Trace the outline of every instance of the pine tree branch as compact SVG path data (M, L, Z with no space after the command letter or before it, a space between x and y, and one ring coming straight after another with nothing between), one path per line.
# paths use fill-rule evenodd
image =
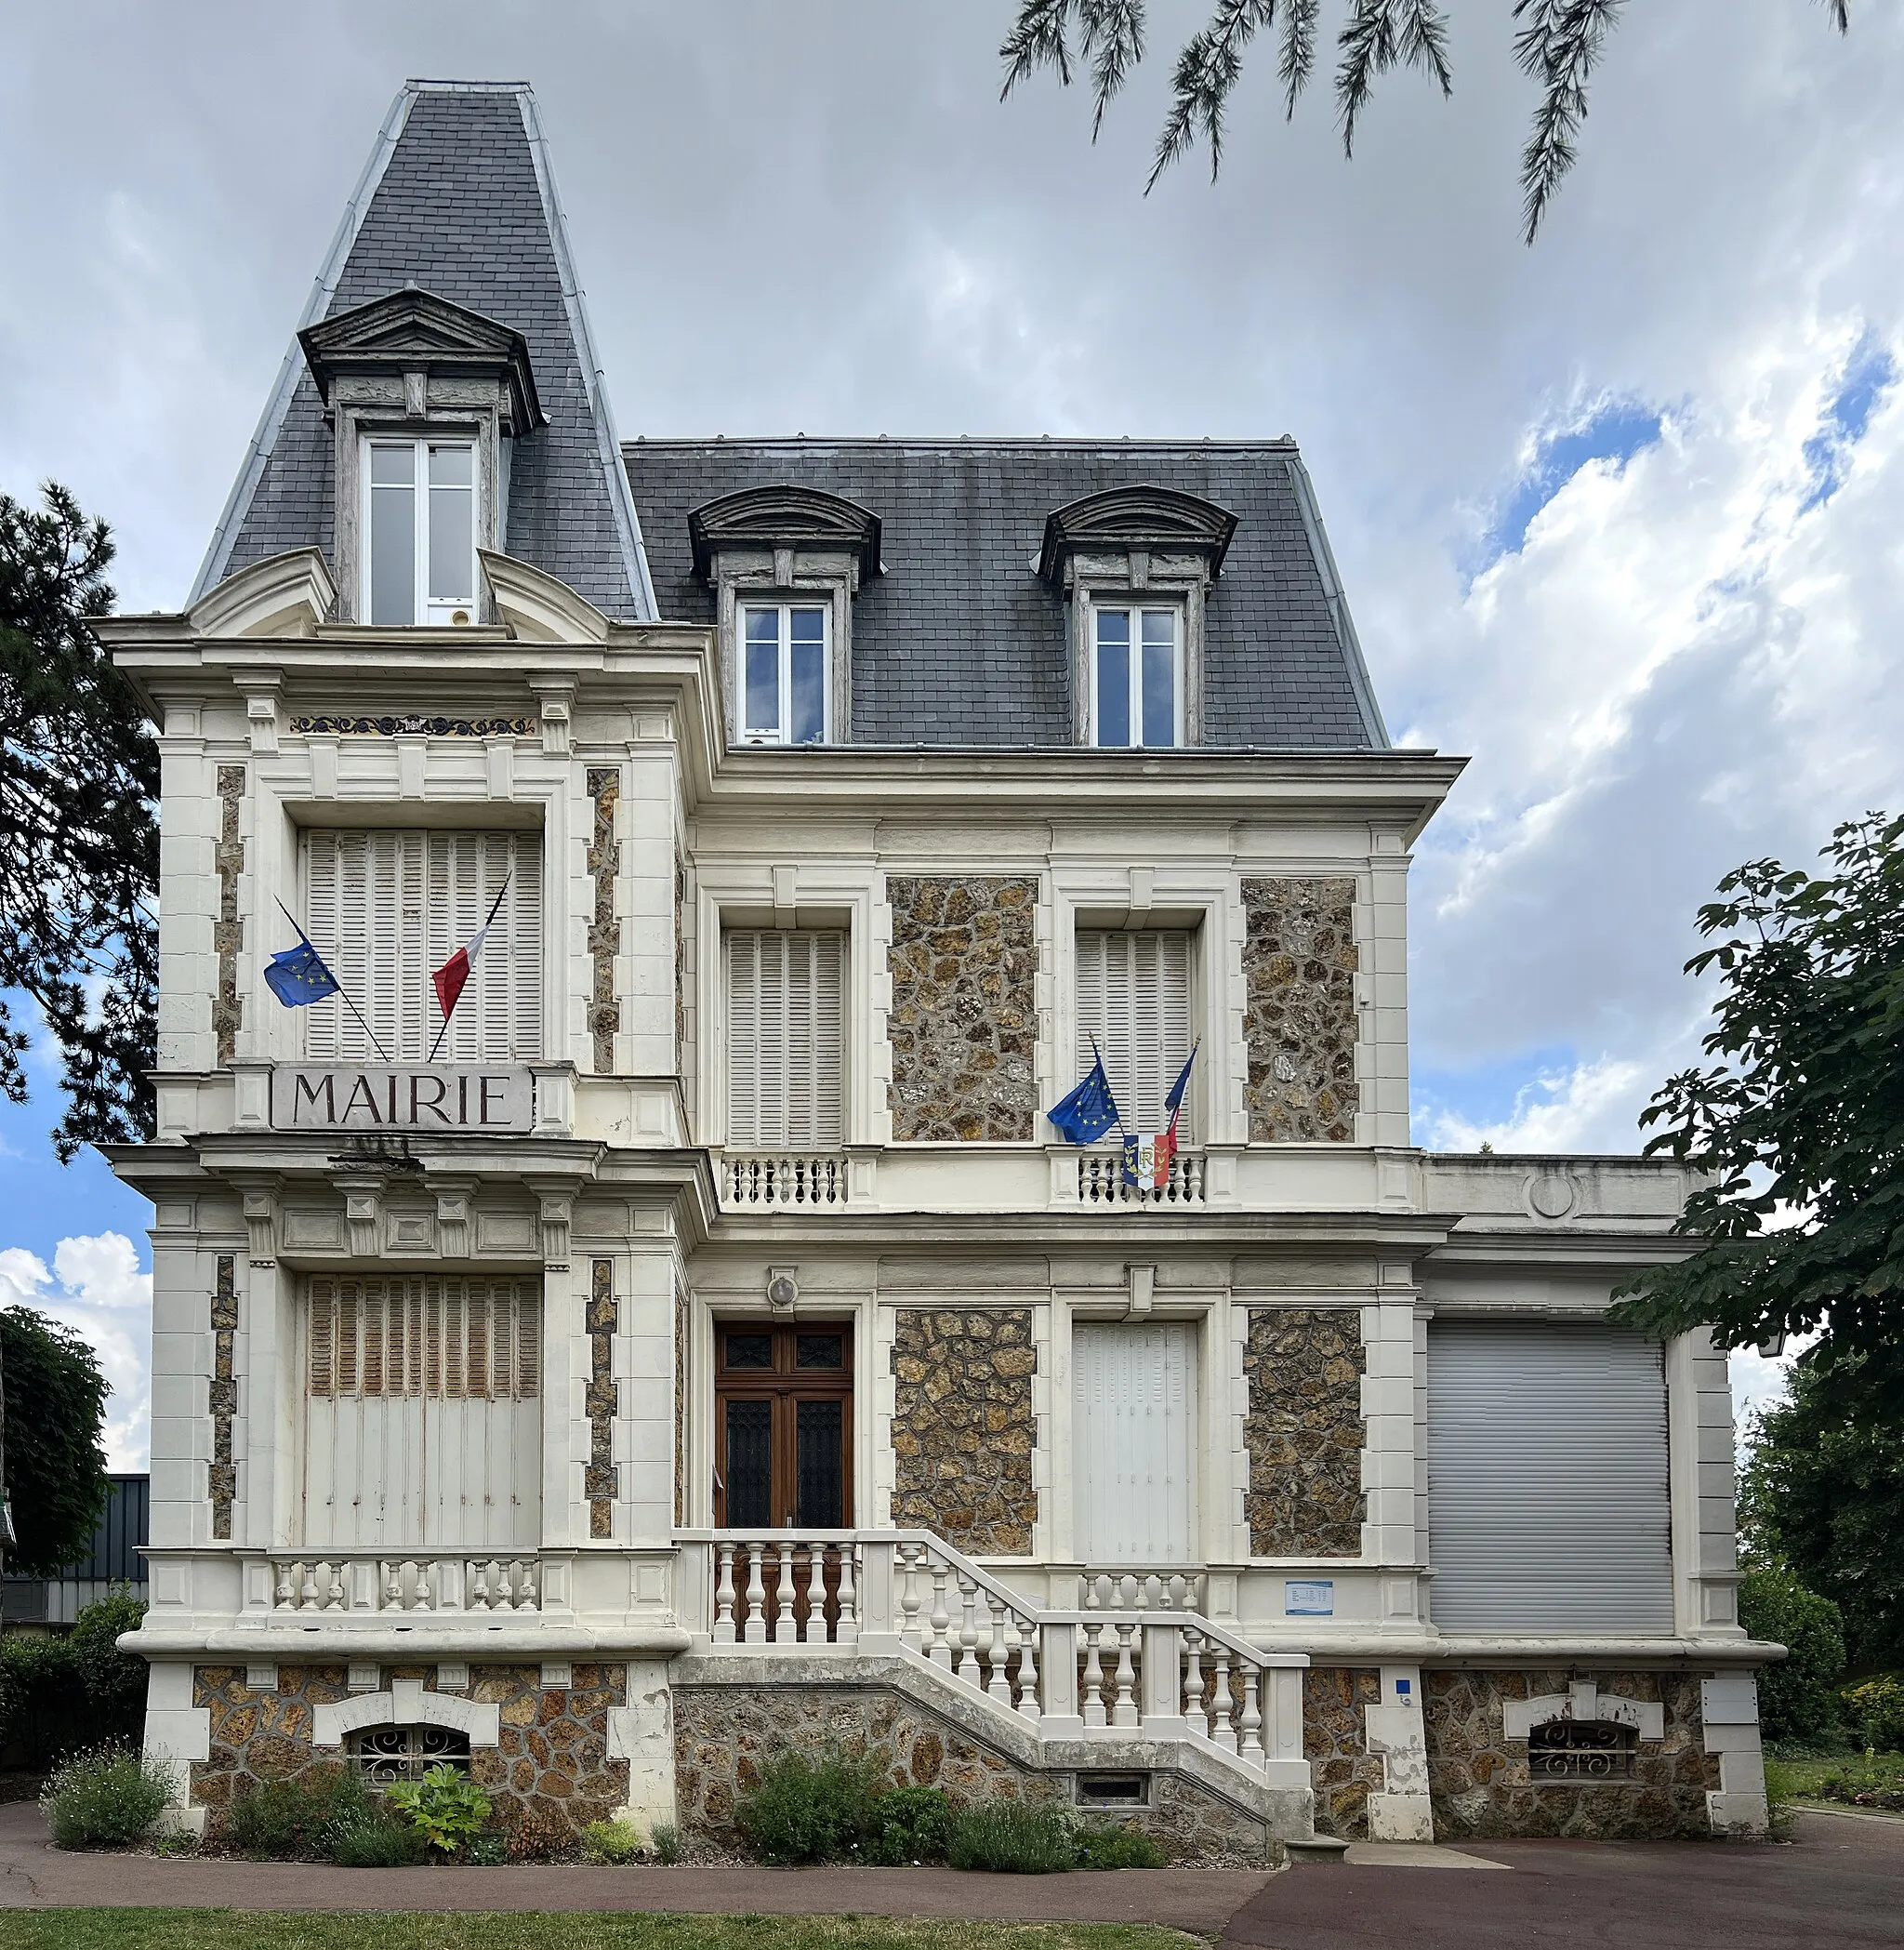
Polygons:
M1122 88L1131 71L1144 59L1144 0L1079 0L1082 23L1081 52L1091 60L1095 99L1092 122L1092 141L1097 140L1108 103Z
M1524 239L1531 245L1557 187L1577 160L1577 139L1588 107L1587 83L1625 0L1515 0L1514 19L1528 22L1514 35L1515 60L1542 91L1523 155Z
M1320 0L1285 0L1283 35L1277 73L1285 89L1286 119L1292 119L1298 99L1313 75Z
M1016 21L998 50L1007 66L999 99L1007 99L1014 86L1042 66L1055 67L1062 85L1069 86L1071 78L1067 30L1072 0L1023 0Z
M1187 151L1199 126L1210 150L1212 181L1220 171L1224 111L1240 73L1243 51L1259 30L1273 26L1276 0L1220 0L1208 25L1187 43L1179 55L1172 79L1172 101L1145 186L1147 195L1166 169Z

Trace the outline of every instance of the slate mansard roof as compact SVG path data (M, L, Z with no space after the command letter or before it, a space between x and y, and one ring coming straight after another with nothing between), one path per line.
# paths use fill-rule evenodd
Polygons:
M624 447L661 613L676 620L713 620L715 595L694 569L688 518L692 509L741 489L787 484L816 487L863 506L880 520L884 574L862 583L853 608L853 739L859 744L1051 748L1074 743L1064 599L1036 570L1048 516L1099 490L1142 484L1176 489L1215 503L1238 520L1208 604L1203 682L1203 746L1329 749L1388 746L1300 455L1290 441L800 440L636 440Z
M396 100L298 326L303 327L413 284L508 325L523 335L548 426L513 443L506 528L507 551L562 579L612 618L635 621L654 617L636 523L615 459L616 445L531 91L521 86L410 82ZM237 568L292 548L333 549L333 443L314 383L295 340L192 593L192 600Z

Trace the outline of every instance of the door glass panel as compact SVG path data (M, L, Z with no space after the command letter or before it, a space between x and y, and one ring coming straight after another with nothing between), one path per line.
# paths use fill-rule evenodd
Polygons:
M773 1339L771 1333L728 1333L725 1337L725 1365L731 1369L754 1370L771 1370L773 1363Z
M819 1528L841 1528L843 1520L842 1403L838 1399L806 1400L797 1402L797 1460L798 1523Z
M725 1450L726 1521L729 1528L764 1528L772 1525L772 1403L768 1401L730 1401L726 1405Z
M797 1367L807 1370L836 1370L843 1366L843 1336L839 1333L800 1333L797 1341Z

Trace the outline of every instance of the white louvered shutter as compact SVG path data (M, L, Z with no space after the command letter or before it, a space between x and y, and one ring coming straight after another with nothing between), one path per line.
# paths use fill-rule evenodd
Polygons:
M732 930L726 934L729 1075L728 1144L737 1148L831 1147L843 1142L843 988L847 937L838 931Z
M428 1057L442 1022L430 975L481 927L497 893L508 887L437 1059L462 1063L531 1060L542 1053L542 937L540 843L536 834L414 830L320 831L306 834L305 898L310 935L364 1013L392 1062L421 1062ZM314 1060L375 1061L369 1039L340 998L333 998L307 1011L306 1049Z
M1186 930L1089 930L1078 934L1078 1075L1090 1071L1094 1037L1126 1129L1133 1134L1159 1131L1170 1122L1163 1100L1189 1055L1192 1044L1192 936ZM1185 1142L1192 1136L1193 1093L1186 1094L1178 1133Z
M1195 1434L1197 1424L1196 1328L1177 1323L1139 1327L1079 1322L1073 1339L1073 1472L1077 1544L1090 1568L1162 1567L1198 1559Z
M1668 1635L1673 1630L1666 1395L1659 1345L1594 1326L1436 1321L1428 1329L1428 1470L1433 1618L1442 1630L1502 1632L1598 1631Z

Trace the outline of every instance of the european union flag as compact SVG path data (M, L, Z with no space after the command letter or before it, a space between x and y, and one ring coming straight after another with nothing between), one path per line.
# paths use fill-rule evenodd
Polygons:
M263 971L266 983L283 1003L293 1008L313 1003L339 991L339 986L318 951L299 929L299 945L273 955Z
M1065 1140L1078 1145L1091 1144L1121 1121L1103 1065L1101 1055L1097 1055L1091 1071L1079 1084L1047 1113L1050 1121Z

